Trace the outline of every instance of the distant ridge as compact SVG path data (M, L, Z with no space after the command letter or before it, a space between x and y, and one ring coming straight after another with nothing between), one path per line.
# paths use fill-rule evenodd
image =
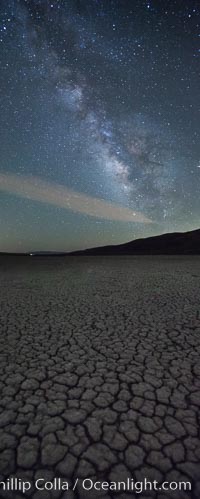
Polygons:
M183 232L170 233L134 240L126 243L93 248L71 252L70 255L103 255L140 255L167 254L165 255L174 254L192 254L196 255L200 254L200 229L199 229L188 232Z
M58 256L63 256L67 254L67 252L55 251L35 251L34 253L34 251L31 253L27 253L31 256L55 256L53 255Z
M64 256L68 254L67 252L63 252L45 251L34 251L32 252L17 252L19 253L13 252L0 252L0 256L21 256L21 257L25 256L29 257L30 256L42 256L40 257L47 256Z
M200 255L200 229L187 232L182 232L168 233L156 236L150 236L152 237L138 239L125 243L117 245L109 245L100 247L96 247L83 250L79 250L71 252L38 251L22 253L16 253L0 252L0 256L13 256L39 257L43 258L48 257L81 256L104 256L108 255L112 256L117 255L160 255L158 254L167 255Z

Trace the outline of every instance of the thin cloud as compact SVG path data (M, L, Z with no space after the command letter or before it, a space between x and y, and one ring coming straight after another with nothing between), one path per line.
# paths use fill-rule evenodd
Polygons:
M30 176L21 176L9 174L0 174L0 190L20 196L22 198L33 200L63 208L79 213L86 214L92 217L108 220L130 222L144 223L148 224L153 222L152 221L139 212L134 211L126 207L97 198L90 196L71 190L64 186L39 179L41 178Z

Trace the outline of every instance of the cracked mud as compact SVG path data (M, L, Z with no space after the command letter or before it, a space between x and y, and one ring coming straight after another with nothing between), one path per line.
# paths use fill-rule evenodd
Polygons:
M1 289L0 293L1 309L0 326L1 330L0 355L1 382L0 417L0 479L4 480L11 476L29 480L45 477L48 481L58 476L72 483L76 477L118 481L132 477L137 480L178 481L192 481L192 491L160 492L147 492L139 495L132 492L86 492L79 487L76 492L50 491L29 491L26 496L36 499L86 497L122 498L128 497L200 499L200 432L199 428L200 398L200 257L56 258L44 258L27 259L27 263L0 262ZM0 497L19 499L25 495L1 490Z

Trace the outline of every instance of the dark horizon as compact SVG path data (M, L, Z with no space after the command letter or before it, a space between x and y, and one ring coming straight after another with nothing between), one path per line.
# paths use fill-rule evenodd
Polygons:
M191 235L191 249L193 244L195 250L199 247L198 251L200 254L200 229L198 228L191 231L183 232L178 232L170 233L172 232L167 232L153 236L148 237L138 238L118 244L103 245L92 247L88 247L81 249L76 249L71 251L67 251L63 250L57 251L41 250L21 252L0 252L0 255L13 255L44 256L48 256L79 254L87 254L87 252L93 252L100 250L109 249L114 250L121 247L125 247L135 243L148 244L148 242L155 241L155 243L160 240L162 240L162 236L166 236L166 242L178 236L182 236L189 240ZM146 252L143 254L148 254L148 245L144 248ZM198 236L198 241L193 241L196 235ZM172 254L176 254L175 248ZM166 256L168 253L166 245ZM178 246L178 250L182 248ZM185 242L183 238L183 240L183 245ZM184 250L184 248L181 249Z

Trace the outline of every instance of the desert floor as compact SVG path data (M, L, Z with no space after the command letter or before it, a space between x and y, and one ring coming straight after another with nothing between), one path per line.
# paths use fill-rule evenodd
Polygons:
M72 487L76 478L80 478L75 492L58 490L38 492L33 488L25 494L0 490L0 496L17 499L21 497L47 498L135 498L184 499L200 497L200 426L198 419L200 412L200 257L79 257L17 258L19 260L0 258L0 368L1 372L0 427L0 479L4 480L12 476L32 481L39 477L49 481L59 476ZM83 490L81 479L92 477L101 481L117 481L126 479L168 481L192 481L192 491L122 492L99 492Z

